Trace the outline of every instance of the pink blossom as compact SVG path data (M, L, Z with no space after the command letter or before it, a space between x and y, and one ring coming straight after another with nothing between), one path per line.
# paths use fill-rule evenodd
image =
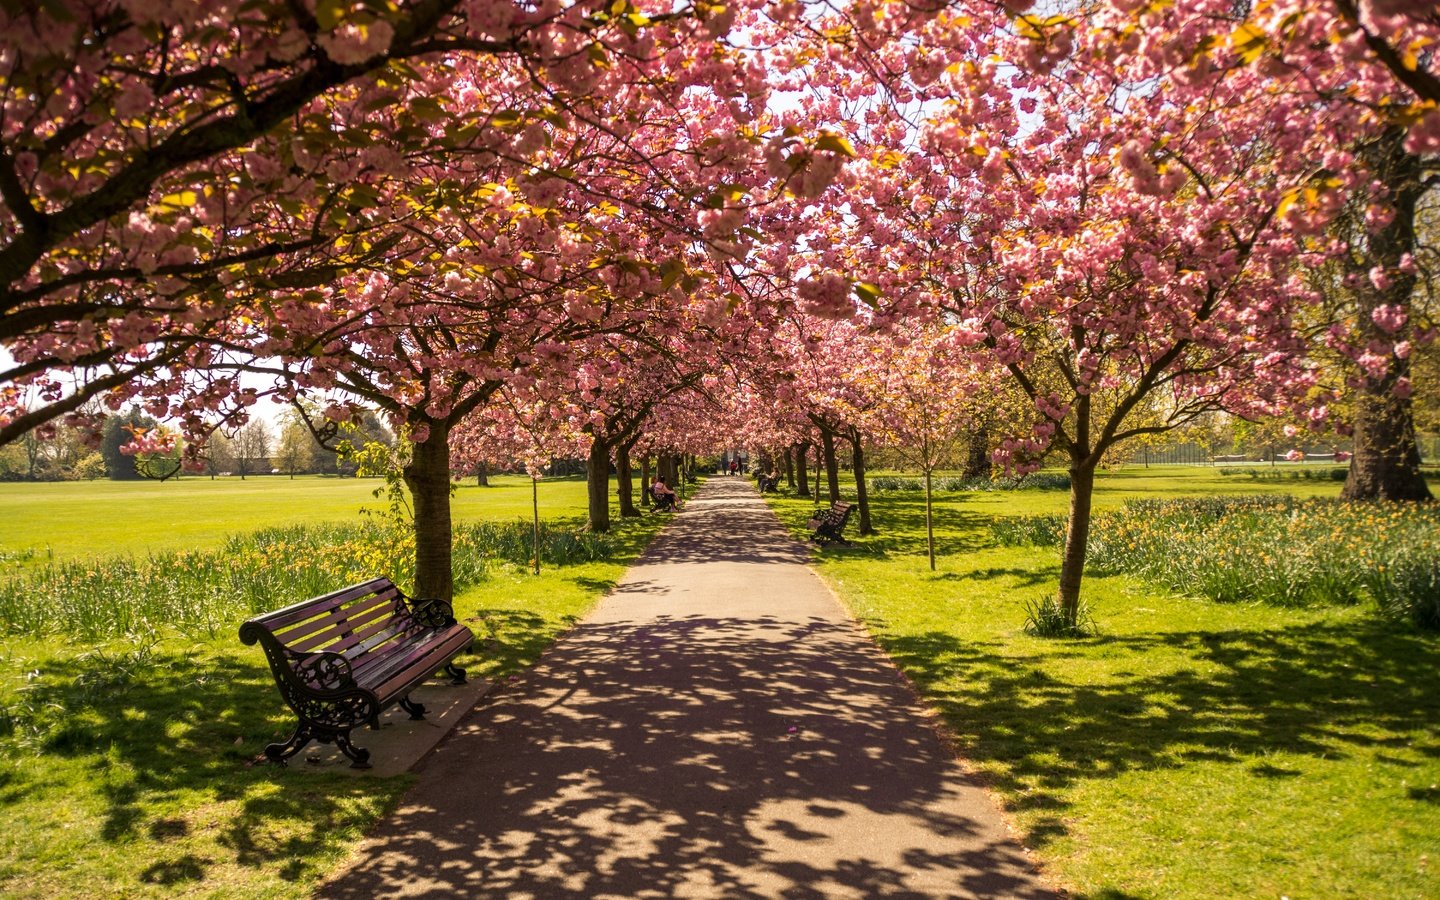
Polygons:
M382 19L377 19L366 25L344 22L332 31L318 36L316 41L333 61L342 65L352 65L365 62L388 51L394 36L394 30L390 23Z
M1404 306L1395 304L1377 306L1371 313L1371 318L1380 328L1389 333L1395 333L1404 327L1408 320L1408 313ZM1374 270L1372 270L1372 281L1374 278Z

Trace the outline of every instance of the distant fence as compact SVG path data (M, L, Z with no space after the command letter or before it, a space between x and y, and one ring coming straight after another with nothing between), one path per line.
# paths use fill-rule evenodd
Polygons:
M1343 451L1305 451L1302 458L1292 459L1287 456L1287 451L1241 454L1211 454L1210 450L1198 445L1185 444L1154 448L1141 448L1133 452L1127 462L1132 465L1188 465L1209 466L1213 465L1306 463L1321 464L1347 464L1351 455Z
M1153 465L1195 465L1208 466L1213 464L1213 458L1206 448L1192 444L1182 444L1165 447L1141 447L1129 457L1130 464Z

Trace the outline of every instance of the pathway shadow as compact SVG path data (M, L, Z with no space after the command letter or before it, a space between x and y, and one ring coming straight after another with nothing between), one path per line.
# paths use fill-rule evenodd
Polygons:
M403 886L408 896L823 897L1042 896L1018 846L977 837L987 825L957 812L956 794L974 790L930 731L914 718L909 690L855 627L834 619L680 615L649 620L582 624L521 681L492 696L439 752L403 808L381 828L355 868L320 891L326 897L373 897Z

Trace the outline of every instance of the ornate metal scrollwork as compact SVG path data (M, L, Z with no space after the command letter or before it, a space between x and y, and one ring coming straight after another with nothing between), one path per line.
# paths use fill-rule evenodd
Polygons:
M431 628L437 628L448 627L456 623L451 605L440 599L430 598L415 601L412 610L412 618L420 625Z
M353 686L354 682L350 663L341 655L331 652L323 652L308 654L297 654L287 651L291 669L297 679L310 689L322 691L338 690Z

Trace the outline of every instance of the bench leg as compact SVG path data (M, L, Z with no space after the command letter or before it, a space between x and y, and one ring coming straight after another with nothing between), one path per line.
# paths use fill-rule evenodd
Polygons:
M283 766L288 758L296 754L317 737L308 724L300 723L289 739L282 743L277 742L267 745L264 752L266 757L273 763Z
M457 666L452 661L444 666L444 671L452 677L451 685L461 685L466 683L466 674L465 670Z
M372 767L369 762L370 754L368 750L355 746L350 740L348 731L339 733L334 736L334 742L346 757L352 760L351 768L360 769L368 769Z
M423 720L425 717L425 707L421 704L414 702L408 696L398 700L399 704L404 710L410 714L411 720Z

